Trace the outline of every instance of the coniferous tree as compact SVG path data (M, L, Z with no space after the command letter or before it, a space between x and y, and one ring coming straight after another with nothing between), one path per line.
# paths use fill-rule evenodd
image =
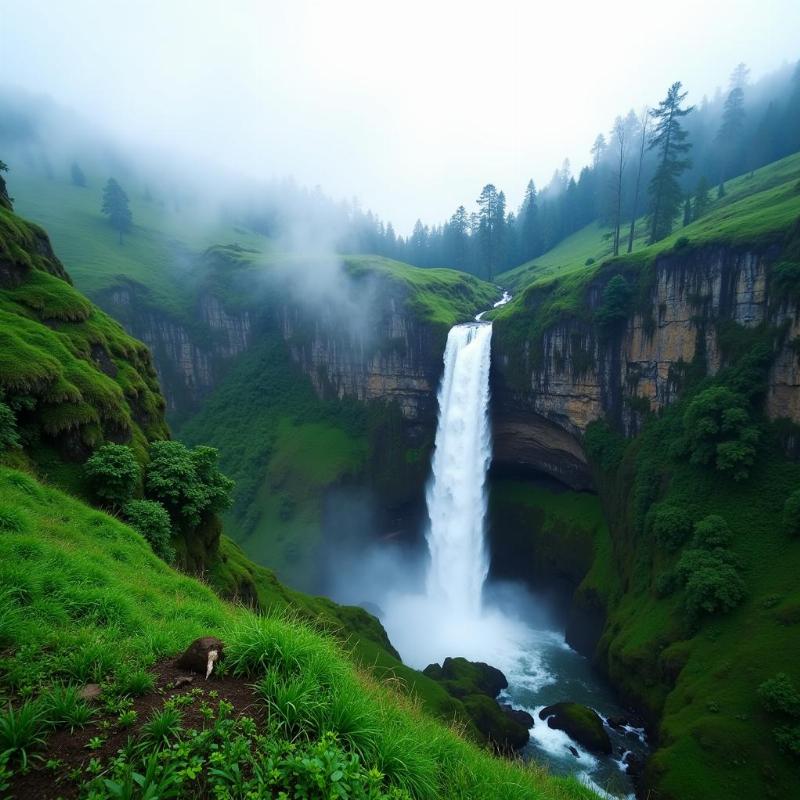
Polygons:
M71 181L73 185L80 187L86 187L87 183L85 175L77 162L73 162L71 166Z
M8 166L0 159L0 206L10 210L12 207L12 201L8 194L6 184L4 179L2 173L8 171Z
M622 212L623 190L623 179L629 145L630 121L618 116L615 121L612 131L612 137L615 165L614 190L612 252L613 256L618 256L620 247L620 233Z
M498 263L499 248L501 232L498 228L498 215L499 197L496 188L493 184L486 184L482 190L477 202L478 207L477 224L478 254L482 262L482 271L490 282L493 279ZM503 210L504 212L505 199L503 194Z
M539 225L536 188L532 178L528 183L520 215L520 257L522 262L529 261L541 253L541 241Z
M649 187L651 198L651 220L650 243L658 241L668 235L672 231L673 223L683 201L683 194L677 178L692 164L686 156L692 145L687 141L688 133L680 124L680 120L692 111L693 107L682 108L681 105L687 96L687 92L681 92L682 82L675 82L669 89L667 95L650 114L654 122L654 127L648 148L658 153L658 165Z
M730 78L730 89L725 101L721 123L715 139L715 144L718 150L720 163L719 174L721 183L737 171L734 166L742 146L742 138L746 116L744 108L744 90L750 70L741 62L734 70Z
M683 219L683 227L685 227L692 222L692 211L691 196L687 194L684 202Z
M648 136L648 125L650 118L650 109L645 106L642 111L639 121L640 131L640 140L638 165L635 183L634 195L631 213L631 222L630 226L627 250L628 253L632 252L635 233L635 227L638 210L638 205L644 157Z
M705 176L702 176L699 181L695 190L694 199L693 219L699 219L707 213L711 204L709 183Z
M119 234L119 245L123 243L123 233L129 231L132 221L132 216L127 195L114 178L109 178L104 188L101 210L102 214L108 217L111 225Z

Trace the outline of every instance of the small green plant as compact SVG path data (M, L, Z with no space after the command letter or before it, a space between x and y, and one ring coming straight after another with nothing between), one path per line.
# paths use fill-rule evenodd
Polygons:
M127 728L133 726L137 719L137 711L130 709L119 714L117 721L120 728Z
M92 736L88 741L86 745L85 745L87 749L94 750L98 750L102 748L104 742L104 738L100 736Z
M800 717L800 694L789 677L786 673L779 673L764 682L758 687L758 695L762 703L767 710L774 713L782 713L794 717Z
M20 510L13 508L4 506L0 506L0 533L5 532L19 534L27 532L30 528L30 524L26 515Z
M140 696L152 692L154 687L154 679L152 674L145 669L139 668L125 668L118 672L114 688L115 693L119 696Z
M17 710L9 705L5 712L0 713L0 753L8 754L9 760L16 759L20 764L23 770L27 768L30 752L45 744L44 732L47 725L44 710L41 705L32 701L24 702Z
M76 687L67 685L55 686L42 696L41 700L48 722L55 727L68 727L71 733L77 728L82 728L90 721L94 713L92 709L80 696L79 691Z
M156 746L168 746L179 736L182 722L182 713L176 709L166 707L159 711L154 711L148 721L142 725L141 733L142 739Z

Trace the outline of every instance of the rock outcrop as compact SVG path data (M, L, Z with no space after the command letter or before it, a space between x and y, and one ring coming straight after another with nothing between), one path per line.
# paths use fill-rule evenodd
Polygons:
M637 433L644 413L658 410L677 398L688 366L713 376L729 359L724 334L732 328L756 329L769 326L781 332L769 376L766 409L771 418L785 417L800 423L800 364L794 342L800 334L800 316L796 302L772 289L768 280L769 266L779 253L777 246L761 250L710 246L688 251L672 251L642 269L651 269L648 294L638 297L628 319L612 330L603 330L595 319L612 272L603 270L588 283L579 314L567 315L545 327L535 340L509 337L511 321L498 320L493 338L493 405L496 461L536 467L575 488L586 488L589 479L580 439L591 421L606 418L628 436ZM535 317L541 297L532 296L529 308L517 312Z

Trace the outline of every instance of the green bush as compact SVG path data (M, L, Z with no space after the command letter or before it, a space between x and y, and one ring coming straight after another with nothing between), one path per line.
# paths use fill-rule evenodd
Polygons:
M729 611L739 605L746 595L744 583L728 552L718 550L713 552L703 549L695 548L684 551L676 568L678 579L684 583L684 599L685 607L690 617Z
M800 717L800 696L792 681L786 673L779 673L763 682L758 689L758 695L764 707L770 712L786 714L793 717Z
M597 320L601 325L610 326L621 322L627 319L631 309L632 291L626 279L621 275L614 275L606 286L604 290L601 304L595 315Z
M9 449L19 447L20 442L16 424L16 418L12 409L6 404L0 401L0 451Z
M787 533L793 536L800 536L800 489L794 491L787 499L784 504L783 511L783 524Z
M778 746L784 753L800 758L800 723L793 725L786 725L778 726L774 731L775 740Z
M659 543L668 550L672 551L676 550L687 541L692 530L692 523L688 514L682 509L674 505L662 504L653 510L651 518L651 529Z
M617 468L621 462L624 454L627 442L623 436L612 429L605 420L597 420L590 423L587 427L584 438L584 442L587 454L591 460L600 465L602 469L608 471Z
M135 494L139 486L141 475L139 466L131 449L125 445L113 444L105 444L96 450L84 465L84 471L95 494L99 497L117 506L122 506Z
M666 597L674 593L679 584L679 579L677 573L671 569L663 572L656 578L654 587L656 595L661 598Z
M710 551L729 548L732 541L732 533L726 520L718 515L708 515L695 524L693 543L694 547Z
M169 514L161 503L150 500L131 500L124 506L123 513L126 521L135 529L144 536L156 554L166 562L171 563L175 557L175 551L171 544L172 532Z
M715 466L719 471L729 474L737 481L745 479L754 461L759 434L758 428L752 423L746 398L724 386L715 386L702 391L691 401L683 417L684 431L683 448L690 456L692 463Z
M150 446L150 460L146 472L146 496L160 502L167 509L174 520L183 526L196 529L205 514L223 511L231 506L233 482L219 471L217 464L218 451L212 447L200 446L190 449L178 441L157 441Z

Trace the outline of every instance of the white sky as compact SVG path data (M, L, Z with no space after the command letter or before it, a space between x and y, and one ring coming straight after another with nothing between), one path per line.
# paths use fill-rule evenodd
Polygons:
M746 61L754 78L800 56L800 0L621 0L610 2L494 0L481 2L441 0L317 0L0 0L0 82L48 93L121 136L210 159L237 170L270 177L290 175L335 197L355 197L406 233L418 215L430 223L444 220L459 203L471 204L486 181L504 189L515 208L530 176L542 185L566 156L576 170L588 160L588 150L598 131L608 131L615 114L661 99L669 83L681 79L695 102L724 84L735 63Z

